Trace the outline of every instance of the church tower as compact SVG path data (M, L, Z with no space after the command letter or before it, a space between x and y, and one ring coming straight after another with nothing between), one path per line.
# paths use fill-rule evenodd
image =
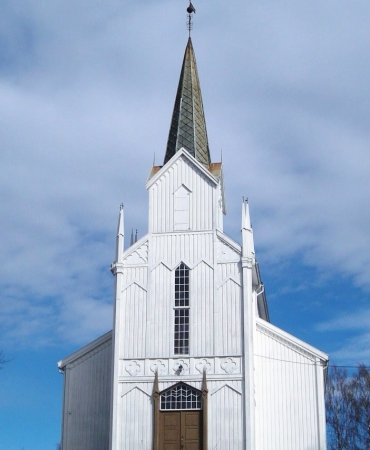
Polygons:
M175 442L180 436L186 448L207 448L207 440L212 448L225 441L234 449L246 439L252 443L253 403L253 343L252 322L260 295L260 310L264 319L269 318L258 272L255 265L252 231L250 226L248 204L243 204L242 234L243 242L242 247L223 233L223 216L226 212L221 163L211 163L201 91L192 41L189 37L185 51L163 166L153 166L146 185L149 194L149 215L148 234L123 252L122 239L123 208L121 209L119 231L117 239L117 261L111 266L116 279L114 339L112 437L112 449L137 448L137 427L141 427L139 434L148 449L154 438L154 448L177 448ZM155 423L152 431L147 423ZM203 412L206 404L209 413ZM155 402L152 408L153 390Z
M223 220L226 210L222 163L212 163L197 67L192 41L189 36L185 51L163 165L152 167L146 185L149 196L148 233L124 250L124 207L120 206L115 261L110 268L115 278L114 318L113 331L61 362L58 367L66 373L63 434L63 450L181 450L322 450L326 449L324 406L324 377L327 359L325 354L270 324L266 299L256 258L248 202L243 200L241 207L241 246L223 232ZM85 446L82 431L72 424L66 410L79 415L73 392L78 392L79 385L95 384L79 400L92 404L83 421L90 444ZM109 419L99 423L99 411L110 409ZM90 435L100 429L95 444ZM190 23L193 10L191 3L188 9ZM91 382L91 370L99 373ZM94 416L94 425L89 424L89 414ZM104 396L108 387L110 391L109 401ZM79 366L80 373L73 372Z

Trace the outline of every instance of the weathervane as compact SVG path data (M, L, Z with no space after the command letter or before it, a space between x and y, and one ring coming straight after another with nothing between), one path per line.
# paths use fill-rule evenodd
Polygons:
M187 23L187 28L189 32L189 36L190 38L192 27L193 29L192 14L192 13L196 13L196 11L190 0L187 10L188 14Z

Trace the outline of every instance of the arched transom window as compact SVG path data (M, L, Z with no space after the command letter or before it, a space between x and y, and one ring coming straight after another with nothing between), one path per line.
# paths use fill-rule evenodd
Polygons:
M160 410L198 410L202 409L202 393L198 390L186 384L181 382L163 392L160 397Z
M189 268L182 262L177 268L175 272L175 300L174 311L175 315L174 332L174 354L189 354L189 315L190 311L189 296Z

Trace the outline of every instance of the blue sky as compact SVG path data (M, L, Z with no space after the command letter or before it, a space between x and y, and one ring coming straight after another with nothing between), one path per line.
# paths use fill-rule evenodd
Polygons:
M132 228L138 229L139 237L147 232L147 198L144 185L154 157L158 164L162 163L186 39L186 0L103 1L3 0L0 5L0 137L1 189L0 246L1 252L0 347L10 361L0 373L0 450L53 450L60 437L62 379L55 362L112 328L113 278L108 269L113 259L119 203L125 203L126 245ZM370 95L369 86L370 58L369 1L246 1L197 0L193 35L213 162L223 155L228 213L225 219L225 231L239 242L241 197L249 197L257 253L273 323L326 352L339 364L370 363L370 175Z

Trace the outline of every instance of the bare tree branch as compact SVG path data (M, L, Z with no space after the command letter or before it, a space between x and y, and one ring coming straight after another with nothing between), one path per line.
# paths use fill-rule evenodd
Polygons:
M349 377L347 371L334 365L330 368L326 389L326 410L327 416L328 450L370 450L370 374L368 369L363 365L359 365L357 372Z

